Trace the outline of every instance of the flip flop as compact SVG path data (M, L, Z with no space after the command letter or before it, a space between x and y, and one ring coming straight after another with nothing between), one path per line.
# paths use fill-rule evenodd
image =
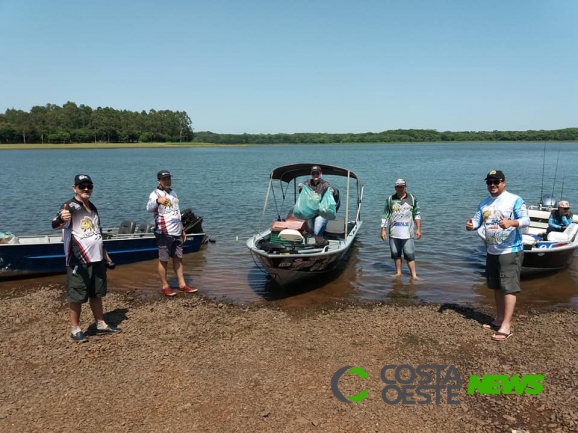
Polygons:
M491 339L494 341L504 341L508 339L509 337L513 335L513 333L511 332L507 334L503 332L496 331L494 335L492 335Z
M502 325L499 325L493 322L489 323L487 323L482 325L482 328L485 329L497 331L500 327Z

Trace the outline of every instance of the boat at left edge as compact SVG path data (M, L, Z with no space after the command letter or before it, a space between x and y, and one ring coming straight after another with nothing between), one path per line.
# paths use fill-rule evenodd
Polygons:
M0 243L0 280L32 277L47 274L66 273L64 247L61 233L56 230L53 234L30 236L5 236ZM150 223L139 224L131 220L125 220L116 228L103 229L103 244L113 262L117 265L121 265L156 259L158 255L158 245ZM182 214L184 227L188 237L183 245L183 254L198 252L202 244L207 242L209 237L202 230L202 217L196 216L191 210L185 210Z

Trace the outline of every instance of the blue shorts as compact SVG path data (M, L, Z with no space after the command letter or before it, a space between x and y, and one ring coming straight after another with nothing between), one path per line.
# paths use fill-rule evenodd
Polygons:
M411 261L415 260L415 247L413 238L407 239L390 238L389 239L389 243L391 251L391 258L395 260L396 259L402 259L402 251L404 257L407 261Z
M319 216L317 216L310 220L309 224L311 228L314 235L315 236L323 236L324 233L328 222L328 220L318 215Z

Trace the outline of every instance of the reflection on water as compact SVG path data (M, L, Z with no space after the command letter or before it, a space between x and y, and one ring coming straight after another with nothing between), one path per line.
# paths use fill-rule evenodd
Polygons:
M167 167L174 174L173 183L183 208L190 207L205 218L202 226L216 242L203 246L200 252L186 255L183 260L187 283L198 287L201 294L208 297L242 304L276 302L292 307L362 301L417 300L425 302L493 305L493 293L485 287L483 247L476 236L465 231L465 223L487 191L482 179L490 168L500 168L508 175L508 189L521 195L531 204L540 197L544 144L485 144L413 145L299 146L299 155L291 145L253 148L141 149L58 151L13 151L0 153L4 162L0 183L11 184L24 173L35 173L35 182L19 182L20 195L35 199L35 211L30 213L26 200L10 200L0 207L0 230L24 235L49 232L51 220L59 204L71 196L70 182L77 170L91 173L95 182L94 199L105 225L126 219L147 222L152 218L144 209L149 194L156 185L156 172ZM260 218L270 169L285 163L302 162L304 153L308 159L351 168L366 183L362 211L364 223L346 261L331 276L301 283L298 289L279 289L255 264L244 242L253 234L271 222ZM421 280L411 283L405 262L401 279L393 279L394 265L390 257L388 244L379 238L380 218L386 196L393 193L392 183L401 176L408 181L408 190L417 196L422 209L423 238L416 241L417 271ZM520 308L556 306L578 307L578 259L563 272L522 281L522 292L518 298ZM136 297L160 298L160 284L155 260L118 267L109 273L110 288L129 291ZM545 185L552 181L557 154L561 152L559 173L565 172L564 197L578 204L578 190L567 186L578 184L578 145L559 144L546 164ZM65 275L0 283L0 296L47 284L65 284ZM460 185L452 186L452 195L439 180L439 170L449 164ZM131 192L120 199L111 192L130 182ZM34 189L38 184L49 185L52 193L39 196ZM157 168L157 161L166 160L167 152L171 153L171 166ZM398 166L399 160L413 161L411 168ZM500 155L500 167L494 167L492 162L497 151ZM211 179L210 189L206 190L205 179ZM173 276L169 282L176 287L177 281Z
M212 299L241 304L262 303L276 301L287 307L334 305L351 302L418 301L480 305L494 305L493 291L486 288L483 272L483 256L456 272L449 262L445 268L449 271L440 270L438 264L424 261L419 262L422 279L412 283L408 271L404 268L403 278L392 278L395 269L387 250L382 250L379 259L368 265L362 262L360 255L361 241L354 244L349 254L349 260L342 262L339 269L329 275L307 281L297 287L280 288L256 266L240 241L218 242L203 246L200 252L186 255L183 260L187 283L199 288L199 293ZM522 280L522 292L518 297L518 309L546 307L578 307L578 289L575 282L578 274L578 259L565 271L537 278ZM142 299L160 299L160 284L155 260L117 267L108 273L109 287L132 292L133 296ZM32 287L51 284L65 284L66 275L55 275L27 280L0 282L0 293L19 294ZM171 269L169 281L172 287L179 286Z

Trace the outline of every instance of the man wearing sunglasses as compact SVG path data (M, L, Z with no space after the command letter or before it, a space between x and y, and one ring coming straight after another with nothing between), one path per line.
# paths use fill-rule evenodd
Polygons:
M73 188L75 196L63 205L52 222L53 229L63 229L64 247L66 258L68 295L71 329L71 338L76 341L87 341L87 336L79 327L82 304L88 301L96 322L96 333L119 333L120 329L107 324L104 320L102 298L107 294L107 278L106 274L107 262L112 263L104 247L98 211L90 199L93 189L93 183L89 175L80 174L75 176Z
M496 316L493 322L482 325L486 329L491 329L495 331L492 337L493 341L504 341L512 335L511 324L516 302L516 296L520 289L520 276L523 259L523 248L521 228L529 226L530 221L525 203L522 198L505 190L506 186L505 175L501 170L492 170L487 175L485 179L490 196L480 202L474 217L469 219L465 226L468 231L476 230L484 224L487 254L486 259L486 277L488 288L493 289L496 306Z
M573 223L573 215L570 211L570 205L568 201L563 200L558 203L558 208L552 211L550 215L548 223L547 234L553 231L556 232L564 232L569 225Z

